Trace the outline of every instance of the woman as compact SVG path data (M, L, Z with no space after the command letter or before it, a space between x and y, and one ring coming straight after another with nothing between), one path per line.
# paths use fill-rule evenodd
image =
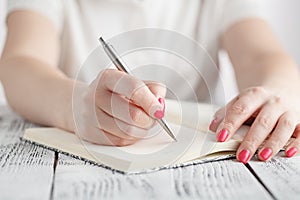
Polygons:
M240 93L215 114L210 126L210 130L217 132L217 141L222 142L228 140L243 123L254 117L251 127L237 151L237 159L246 164L258 149L258 159L266 161L278 153L291 137L296 137L286 148L286 157L292 157L300 147L300 114L299 73L295 64L278 42L267 23L263 19L263 13L257 0L200 0L196 1L168 0L127 0L71 1L48 0L44 1L32 0L9 0L8 6L7 26L8 30L7 39L1 60L0 73L8 102L13 109L26 118L34 122L46 125L59 127L71 131L84 133L84 139L100 144L111 145L130 145L138 139L134 134L138 129L141 134L151 127L154 119L164 117L164 100L166 89L159 83L145 82L116 70L103 70L93 82L89 84L75 80L76 71L91 50L97 46L95 39L101 35L107 38L122 32L145 27L158 28L176 31L194 39L205 47L212 58L217 62L217 51L223 48L227 51L233 64ZM75 125L71 103L73 84L82 92L79 101L82 118L80 128ZM200 79L195 86L200 100L207 98L207 90L196 87L202 83ZM209 70L213 66L204 64L200 67L207 69L211 82L217 82L217 76ZM111 101L120 105L114 113L111 107ZM92 120L95 112L91 110L93 104L96 108L96 121ZM121 79L125 88L116 87ZM117 124L124 126L128 131L121 130ZM128 110L125 109L129 103L129 111L131 118L127 116ZM173 81L166 74L166 80Z

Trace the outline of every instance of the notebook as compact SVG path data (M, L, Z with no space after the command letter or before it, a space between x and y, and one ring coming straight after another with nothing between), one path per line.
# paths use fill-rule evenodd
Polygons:
M23 138L26 140L45 147L65 153L96 164L124 173L137 173L179 166L195 162L208 161L226 157L233 154L248 129L246 126L241 127L232 139L223 143L216 142L216 134L208 130L209 124L217 107L212 105L189 102L180 102L172 100L166 100L166 118L178 141L174 142L170 136L161 129L158 125L148 132L155 133L148 138L140 140L132 145L120 147L98 145L87 142L81 139L80 136L55 128L34 128L26 129Z

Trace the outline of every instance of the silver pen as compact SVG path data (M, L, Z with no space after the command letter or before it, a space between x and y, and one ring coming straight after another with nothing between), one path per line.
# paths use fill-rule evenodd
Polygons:
M124 62L118 55L116 51L111 44L108 43L104 41L105 40L101 37L100 36L99 40L102 45L104 49L104 50L117 69L124 72L131 75L130 70ZM164 118L160 119L157 119L157 121L168 134L173 140L178 141Z

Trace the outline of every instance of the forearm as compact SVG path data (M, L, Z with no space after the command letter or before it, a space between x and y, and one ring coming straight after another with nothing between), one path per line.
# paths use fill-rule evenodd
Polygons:
M236 67L236 74L238 85L240 90L250 87L257 86L261 86L269 90L276 95L280 96L292 106L296 108L299 107L300 97L299 91L300 87L300 81L299 72L297 67L290 57L283 52L272 53L264 54L259 54L246 62L245 61L245 66Z
M13 109L28 120L37 123L50 126L54 126L68 130L73 131L74 129L72 114L72 93L74 81L68 78L61 72L58 69L48 66L44 63L32 58L24 57L17 57L9 59L2 60L0 64L0 78L2 82L8 102Z
M259 86L263 85L271 89L280 89L286 86L291 86L285 89L293 88L300 79L298 70L296 65L289 56L282 52L274 53L264 53L254 56L250 59L244 62L244 65L240 65L235 67L238 84L240 90L253 86Z
M227 51L233 64L239 88L240 92L241 91L247 88L257 86L266 88L275 95L280 97L288 102L286 103L296 108L300 108L299 104L300 100L299 87L300 89L300 80L298 68L291 58L285 51L282 46L272 32L271 28L265 21L258 18L249 18L237 23L230 28L221 37L222 45Z

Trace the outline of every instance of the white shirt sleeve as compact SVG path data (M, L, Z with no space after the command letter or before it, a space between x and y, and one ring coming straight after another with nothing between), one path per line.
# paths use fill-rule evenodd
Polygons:
M60 31L61 31L63 24L63 9L62 0L8 0L7 3L7 15L11 12L15 11L16 10L29 10L37 12L43 15L51 20L55 25L58 29Z
M221 32L225 32L229 27L238 22L244 19L249 18L259 18L266 19L266 16L264 8L264 1L262 0L225 0L222 8L223 14L221 17L221 22L220 20L221 25L220 30Z

